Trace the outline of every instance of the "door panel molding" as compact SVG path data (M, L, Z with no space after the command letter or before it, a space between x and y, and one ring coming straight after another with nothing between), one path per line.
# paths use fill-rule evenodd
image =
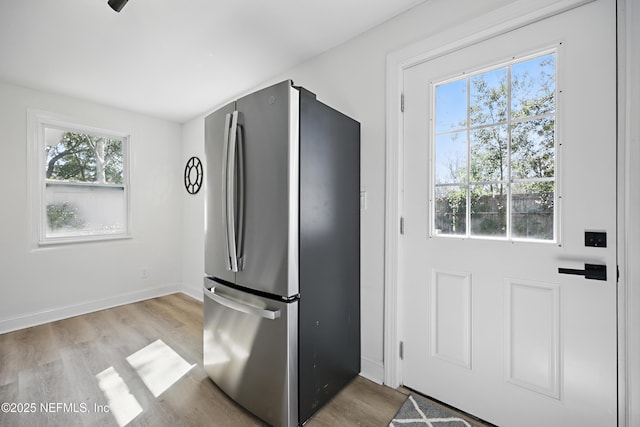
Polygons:
M505 311L507 315L505 322L505 342L506 380L516 386L560 400L561 396L560 383L562 362L561 358L560 337L560 285L525 280L505 278ZM546 352L533 352L534 348L544 348Z
M471 316L471 293L472 283L471 274L466 272L440 271L433 268L431 276L430 290L431 294L431 314L430 318L431 326L430 340L431 356L467 369L472 369L471 346L472 339Z

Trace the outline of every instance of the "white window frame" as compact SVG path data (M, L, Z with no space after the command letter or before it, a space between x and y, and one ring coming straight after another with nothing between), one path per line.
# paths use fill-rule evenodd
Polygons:
M561 58L561 43L556 46L525 53L493 64L464 72L430 83L429 94L431 107L429 120L431 124L429 131L430 172L429 193L430 206L429 233L429 238L487 240L494 240L512 242L554 244L560 244L561 200L560 177L559 167L562 143L558 127L561 120L561 86L559 70ZM507 229L505 236L475 235L471 233L471 224L469 200L469 189L471 185L480 185L484 182L477 182L471 183L469 178L470 146L467 140L467 181L463 184L452 184L466 187L467 191L466 221L466 233L458 235L437 233L435 225L436 218L435 195L437 185L435 174L435 148L436 142L435 111L436 107L435 90L436 86L471 77L502 68L508 68L509 99L507 101L507 121L502 123L495 123L488 126L506 125L508 132L508 143L509 163L508 174L505 184L507 188L507 209L506 213ZM511 115L511 77L510 66L550 54L555 55L555 108L552 116L555 122L554 141L554 177L550 179L514 179L511 173L511 128L513 123L519 123L530 119L514 119ZM512 204L512 186L519 183L536 181L541 182L554 182L553 239L543 239L520 237L514 237L512 233L512 220L511 216ZM460 131L468 133L470 129L468 112L467 110L467 126Z
M40 110L27 110L27 123L29 139L28 150L29 166L28 171L31 193L31 219L33 239L36 248L73 243L105 241L131 238L130 172L130 135L125 132L109 130L84 124L79 120ZM47 181L45 173L45 128L51 127L123 140L123 183L115 185L109 184L65 183L60 185L67 185L79 188L84 187L104 187L121 188L124 192L124 225L121 232L113 233L99 233L59 237L47 237L46 194L47 183L52 184Z

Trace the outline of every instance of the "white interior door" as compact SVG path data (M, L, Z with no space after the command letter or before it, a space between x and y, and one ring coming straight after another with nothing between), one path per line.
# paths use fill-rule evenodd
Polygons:
M410 68L404 71L403 203L404 235L401 242L403 278L400 289L401 337L404 343L403 384L500 426L615 426L617 422L616 319L616 83L615 0L599 0ZM579 273L587 263L588 277L558 272ZM602 266L606 266L606 280L598 280Z

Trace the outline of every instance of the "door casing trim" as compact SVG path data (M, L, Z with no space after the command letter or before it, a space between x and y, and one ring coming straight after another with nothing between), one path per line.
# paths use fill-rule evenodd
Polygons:
M402 333L399 320L399 292L404 277L400 267L403 257L400 230L403 204L402 200L403 148L401 97L403 90L403 73L405 69L561 13L589 3L596 0L575 0L547 1L543 4L526 0L518 0L510 4L390 53L386 61L386 133L385 152L386 156L385 191L384 314L384 384L393 388L401 386L402 370L399 349ZM627 263L626 252L634 247L632 253L640 252L640 244L631 242L625 231L625 224L631 224L632 217L639 217L640 213L625 208L631 199L637 198L628 191L632 176L626 173L630 165L623 155L630 150L633 129L628 129L631 117L618 99L619 115L627 117L625 129L619 123L618 148L619 155L618 176L618 256L621 272L618 303L618 335L619 349L618 385L619 427L625 427L632 418L630 412L633 408L628 391L627 378L630 355L627 350L632 339L627 330L628 313L637 313L640 307L631 306L637 301L627 299L627 290L625 278L640 277L640 270ZM632 6L633 0L617 0L626 5L625 11ZM630 38L622 34L625 45L631 42ZM624 90L624 78L622 83L617 92ZM628 64L626 73L622 72L623 77L630 72ZM639 108L635 100L635 109ZM631 17L626 22L633 22Z

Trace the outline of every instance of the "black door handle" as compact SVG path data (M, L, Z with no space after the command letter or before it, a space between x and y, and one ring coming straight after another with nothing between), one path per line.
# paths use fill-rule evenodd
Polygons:
M590 264L585 264L584 270L571 269L565 268L559 268L558 272L562 274L580 275L585 276L586 279L607 281L607 270L606 265Z

